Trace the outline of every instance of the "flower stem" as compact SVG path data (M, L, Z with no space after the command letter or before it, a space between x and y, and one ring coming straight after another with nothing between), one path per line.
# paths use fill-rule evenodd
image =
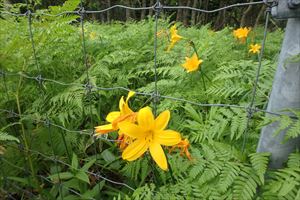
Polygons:
M38 181L35 177L35 172L32 161L31 157L31 153L29 152L29 148L28 141L26 136L24 124L21 122L20 121L21 131L22 129L22 134L21 136L24 142L25 148L25 152L26 160L28 160L29 166L34 182L33 186L37 186L39 191L41 191L41 189L39 185ZM16 101L17 105L18 113L20 116L22 115L21 110L19 94L20 89L22 82L22 76L20 76L20 77L16 93ZM30 178L28 179L30 180ZM29 182L30 185L30 181Z
M169 167L169 171L173 184L176 184L175 178L174 177L172 168L169 162L168 156L166 156L167 162Z
M158 184L158 177L159 177L157 173L157 171L154 165L153 164L153 160L150 159L150 155L148 152L148 155L146 157L151 167L153 175L154 182Z
M203 71L200 70L200 76L202 80L205 93L206 91L206 86L204 78L202 75L203 73L204 75Z

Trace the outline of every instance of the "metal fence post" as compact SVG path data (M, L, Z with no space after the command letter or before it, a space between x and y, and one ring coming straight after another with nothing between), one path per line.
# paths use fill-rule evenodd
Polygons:
M300 7L293 8L289 7L289 3L298 1L279 1L277 6L272 9L272 13L273 17L281 19L288 19L280 55L277 69L268 106L266 111L279 112L291 115L291 113L282 110L289 108L292 109L300 109L300 59L293 59L297 61L289 62L290 58L294 56L300 55ZM270 168L281 168L291 152L293 152L298 148L300 148L300 137L283 142L286 130L282 131L276 136L274 136L274 132L278 129L279 123L275 122L262 129L257 149L257 152L271 152ZM290 9L290 13L286 11Z

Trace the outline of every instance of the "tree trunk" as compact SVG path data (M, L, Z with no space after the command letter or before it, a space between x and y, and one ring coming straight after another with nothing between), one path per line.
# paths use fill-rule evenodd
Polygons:
M196 20L198 24L200 22L201 24L201 19L202 13L201 12L197 12L197 15ZM199 0L199 7L197 8L201 8L203 4L202 0Z
M106 7L104 6L106 2L102 0L101 1L97 1L97 6L99 9L103 9ZM101 13L100 16L101 22L104 23L105 23L106 19L106 13Z
M221 10L223 11L219 11L218 15L215 21L214 28L216 30L217 30L221 29L226 21L225 16L226 18L226 10ZM224 1L220 1L219 7L221 8L222 7L226 6L226 2Z
M207 22L207 14L205 13L199 12L198 16L197 17L197 21L201 23L199 24L206 24ZM209 2L208 0L203 0L205 1L200 0L199 7L200 9L202 6L202 9L208 10L208 6Z
M248 25L247 22L248 17L250 12L251 12L253 5L249 5L248 7L244 12L241 19L240 26L240 27L244 27L244 26ZM251 2L253 2L253 0L248 1Z
M196 16L197 12L193 10L191 14L191 25L195 25L196 23ZM193 3L192 7L195 8L197 8L198 2L198 0L194 0Z
M190 10L189 9L185 9L183 12L183 24L186 26L188 26L189 22ZM186 6L189 6L187 7L191 6L191 0L187 0Z
M183 14L183 10L181 9L177 9L177 12L176 21L181 21L182 19ZM178 2L178 6L183 6L183 4L182 0L179 0Z
M146 14L146 10L142 10L141 13L141 20L145 19ZM146 0L142 0L142 7L146 7Z
M255 21L254 27L257 27L259 24L261 18L264 13L264 12L266 8L265 4L264 6L262 6L259 12Z
M135 10L131 10L131 18L133 19L137 19L136 16L136 11ZM129 2L129 6L131 7L135 7L135 5L134 0L130 0Z
M109 23L111 20L111 12L109 9L107 12L107 22ZM107 0L107 7L111 7L111 0Z
M131 17L131 10L127 9L126 9L125 13L126 11L126 21L129 21ZM130 6L130 1L127 0L126 2L126 6Z
M153 14L153 9L150 9L149 11L149 15L152 16ZM148 6L153 6L154 4L154 0L150 0L150 5Z
M204 18L203 22L204 20L204 24L207 24L208 22L208 14L207 13L203 13ZM204 5L204 9L207 10L209 9L209 0L206 0Z

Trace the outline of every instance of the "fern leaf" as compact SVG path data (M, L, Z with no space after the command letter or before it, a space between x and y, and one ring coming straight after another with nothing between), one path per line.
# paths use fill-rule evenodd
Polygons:
M19 139L13 136L8 134L9 133L1 132L0 133L0 141L15 141L19 143L20 142Z
M267 169L270 153L266 152L264 153L254 153L249 155L250 157L250 161L253 167L253 168L256 172L259 177L261 184L264 184L264 175Z

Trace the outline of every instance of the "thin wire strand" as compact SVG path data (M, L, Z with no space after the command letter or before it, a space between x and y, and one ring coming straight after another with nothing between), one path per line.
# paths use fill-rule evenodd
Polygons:
M11 162L4 158L2 158L3 161L12 167L13 167L19 170L24 171L26 170L12 163ZM63 184L62 187L64 187L69 191L80 197L84 197L81 194L72 189L68 187L65 187ZM41 178L45 181L49 183L54 184L48 177L45 177L41 175L36 175L36 177L40 177ZM94 198L90 198L88 199L95 200Z
M242 149L242 153L244 153L245 147L246 144L248 139L250 122L252 118L253 115L252 110L254 104L259 80L262 64L262 60L264 53L265 45L267 34L268 24L269 22L270 8L267 8L266 14L266 18L264 28L264 32L263 39L261 45L261 51L259 55L259 62L256 74L256 76L253 89L252 97L250 103L248 112L248 116L245 130L243 138Z
M158 19L160 12L160 8L159 8L155 10L155 23L154 40L154 96L153 100L154 110L154 116L158 115L157 114L157 105L158 97L157 99L158 94L157 81L158 83L157 72L157 37L158 23ZM160 2L161 1L157 0L156 4L160 7Z
M162 5L161 7L164 9L168 10L183 9L192 10L197 12L206 13L213 13L237 7L241 7L245 6L254 5L265 4L265 2L263 1L258 1L256 2L242 3L238 3L222 7L217 9L211 10L200 9L187 6L167 6ZM86 14L93 14L106 12L116 8L121 8L131 10L149 10L157 8L157 4L152 5L154 6L142 7L133 7L122 5L114 5L110 7L100 10L87 10L83 12ZM52 17L56 17L64 15L73 14L79 14L80 11L65 11L60 13L54 14L44 13L46 12L31 13L31 15L32 15L43 16L41 15ZM14 13L5 11L1 11L0 14L10 15L14 16L18 16L23 17L21 16L26 16L26 13Z
M32 25L31 12L29 9L29 7L28 0L26 0L28 17L28 23L30 36L30 40L32 45L32 49L36 66L39 73L38 77L40 77L41 77L41 69L39 65L39 61L38 61L36 52L34 39L32 29ZM57 164L56 160L54 164L58 174L59 184L58 182L59 186L60 196L62 200L63 200L62 189L62 181L59 173L58 172L58 162ZM48 129L48 133L51 146L54 157L56 157L54 147L53 139L51 135L51 127L50 125L46 128ZM38 81L38 90L40 90L42 98L46 99L45 98L45 92L42 88L42 83L39 78ZM49 121L46 112L46 123ZM65 148L67 148L66 145Z
M60 196L62 200L63 200L62 189L62 181L61 179L59 170L57 161L56 160L56 156L54 148L54 144L52 136L51 126L52 125L48 124L48 128L47 126L49 138L52 150L53 155L54 157L54 161L55 159L54 163L56 170L57 175L58 173L58 178L59 182L58 185L60 193ZM65 147L66 149L66 146Z
M80 14L81 33L82 35L82 48L84 60L84 62L87 80L86 95L88 99L89 103L89 111L90 123L92 127L94 127L93 120L92 110L91 99L91 92L89 72L89 67L87 61L87 54L85 38L84 27L84 18L85 14L83 2L84 1L80 0L80 10L82 11ZM91 136L93 141L94 151L96 160L96 164L98 162L97 143L96 139L97 138L93 137L94 133L94 128ZM99 186L99 192L101 189L99 184ZM83 107L84 109L84 106Z
M292 116L280 113L268 111L263 109L256 108L254 107L250 109L248 106L237 105L231 104L210 104L197 102L181 98L158 94L141 92L132 90L128 88L120 86L112 87L101 87L94 85L90 88L101 91L105 91L122 90L127 92L132 91L134 91L137 95L148 96L165 99L186 103L188 103L192 105L203 107L228 107L244 109L249 109L253 111L254 112L262 112L277 116L288 116L293 119L299 119L295 116ZM17 73L7 72L1 72L4 73L8 76L21 76L32 80L45 82L45 81L53 83L64 86L76 86L80 88L78 89L86 90L87 85L86 84L74 83L66 83L51 79L47 78L32 76L27 75L21 72Z
M15 16L28 16L29 32L33 50L33 54L38 71L41 72L36 53L31 24L32 22L32 16L37 15L53 16L56 17L69 14L75 14L80 15L81 28L82 34L82 45L84 62L86 69L88 84L72 83L64 83L56 80L40 77L42 76L32 77L22 73L12 74L14 73L6 73L6 75L10 76L18 75L28 79L32 79L40 82L45 81L51 82L63 86L77 86L86 90L90 83L85 42L84 31L84 14L101 13L106 12L115 8L121 8L133 10L141 10L154 9L156 12L155 19L154 54L155 86L154 93L148 93L136 92L136 94L154 97L154 111L156 116L157 104L157 97L187 103L194 105L208 107L214 106L219 107L228 107L245 109L248 113L247 126L244 134L242 152L247 141L250 121L254 112L263 112L275 115L281 116L286 114L277 113L255 108L254 101L255 103L256 92L258 84L264 51L267 29L269 18L269 12L267 12L263 41L262 42L262 49L259 58L259 64L254 84L252 98L249 106L234 105L226 104L204 104L180 98L162 95L158 95L157 80L157 34L158 14L160 9L186 9L206 13L212 13L236 7L262 4L266 2L261 1L246 3L239 3L212 10L207 10L184 6L162 6L158 0L153 6L147 7L140 7L138 8L120 5L115 5L102 10L89 11L85 11L82 0L80 2L80 11L66 11L56 14L42 13L32 13L28 8L26 14L20 14L8 12L5 11L0 13ZM38 120L38 122L42 122L53 126L69 132L91 135L94 133L86 130L80 131L69 130L63 126L55 124L47 120ZM26 150L37 154L56 163L59 162L59 163L72 168L72 166L65 162L57 159L54 152L54 159L40 152L29 149ZM124 186L132 190L135 190L127 184L111 180L99 174L87 171L85 172L96 177L101 178L111 183ZM87 89L92 89L108 91L116 90L133 91L125 87L110 87L106 88L97 86L90 86L92 87ZM17 117L32 116L30 115L20 115L12 111L0 109L0 111L9 113ZM93 124L92 118L91 105L90 106L91 124ZM118 141L116 140L110 140L106 138L109 141Z
M22 188L15 184L11 183L8 184L10 185L16 189L23 192L24 193L25 193L31 197L32 199L32 197L36 198L37 196L31 192ZM10 180L8 180L11 182L14 182Z
M8 199L17 200L16 198L11 195L11 194L4 190L5 189L0 188L2 192L6 193L6 194L8 197Z
M33 54L36 67L39 72L41 72L38 60L36 54L35 44L34 41L32 27L32 16L31 12L28 8L28 3L26 0L27 6L27 11L28 21L29 35L32 47Z
M56 124L55 124L50 121L38 119L31 119L37 123L41 123L45 125L50 125L65 131L71 133L76 133L82 135L86 135L91 136L93 132L94 131L88 130L71 130L66 128L66 127ZM10 114L12 118L13 117L16 117L29 118L29 119L33 116L31 115L21 115L17 113L10 110L2 109L0 109L0 112L4 112ZM98 139L110 142L120 142L120 140L108 139L103 135L99 135L101 136L97 136L97 140Z
M103 176L98 173L91 172L86 170L81 170L84 172L90 175L92 175L96 177L104 180L111 183L116 185L120 185L125 187L133 191L135 190L135 189L125 183L112 180L107 178ZM74 170L76 170L73 166L61 160L50 158L52 157L48 156L47 155L35 150L29 149L30 152L41 156L46 159L53 161L55 160L59 163L70 168ZM11 147L15 149L20 149L12 145L8 144L5 145Z
M206 13L213 13L225 10L236 7L239 7L252 5L265 4L265 2L263 1L259 1L257 2L242 3L238 3L222 7L217 9L211 10L200 9L192 7L186 6L163 6L164 9L173 9L171 10L178 9L186 9L199 12Z

